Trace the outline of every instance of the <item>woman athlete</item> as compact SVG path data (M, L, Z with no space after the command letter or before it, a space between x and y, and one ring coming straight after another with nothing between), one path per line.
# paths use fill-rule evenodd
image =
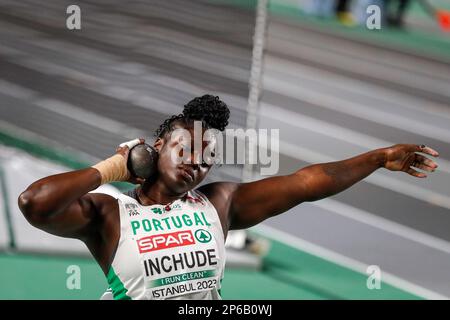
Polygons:
M228 230L248 228L304 202L314 201L334 195L348 188L381 167L393 171L402 171L414 177L425 178L426 174L415 170L413 167L432 172L438 167L436 163L418 152L438 157L438 152L424 145L400 144L367 152L345 160L310 165L288 175L271 177L248 183L216 182L196 188L210 171L211 165L204 163L180 164L173 160L174 148L179 148L179 140L170 138L175 129L186 129L193 135L193 124L195 120L202 121L203 130L213 128L222 131L228 125L229 110L226 104L214 96L206 95L194 99L185 106L182 114L167 119L159 128L154 146L158 153L157 172L152 178L145 181L131 176L126 167L130 144L119 147L115 155L90 168L49 176L33 183L18 197L19 207L28 221L34 226L55 235L79 239L84 242L104 272L115 299L220 299L220 285L223 275L225 260L224 244ZM126 181L141 185L135 189L116 198L106 194L89 192L110 181ZM191 158L198 156L192 153Z

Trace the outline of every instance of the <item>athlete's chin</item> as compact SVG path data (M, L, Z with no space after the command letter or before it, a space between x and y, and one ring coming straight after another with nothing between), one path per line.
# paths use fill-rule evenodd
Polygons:
M184 193L192 189L198 184L194 182L196 181L189 181L186 179L181 178L183 177L177 177L171 182L172 187L171 189L177 193Z

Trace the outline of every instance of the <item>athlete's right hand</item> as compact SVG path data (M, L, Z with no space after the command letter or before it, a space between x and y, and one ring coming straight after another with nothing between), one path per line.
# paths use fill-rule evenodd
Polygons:
M140 138L121 143L116 150L116 154L119 154L123 156L125 161L125 165L127 165L130 150L135 146L139 144L144 144L146 139ZM145 181L145 179L138 177L134 176L130 173L128 169L128 176L129 178L125 181L134 184L138 184L142 185Z

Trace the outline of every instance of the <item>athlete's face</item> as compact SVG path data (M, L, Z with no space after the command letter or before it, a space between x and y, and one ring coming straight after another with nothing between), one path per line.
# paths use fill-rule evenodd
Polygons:
M206 148L209 150L215 150L215 141L203 141L202 137L195 137L200 142L201 150L195 150L194 146L194 131L193 127L187 127L180 124L173 126L175 130L168 134L162 139L156 139L154 146L158 151L159 155L158 160L158 169L159 177L169 189L177 193L183 193L189 191L202 182L213 165L206 163L202 157ZM181 136L177 129L184 129L190 134ZM204 132L203 128L202 136Z

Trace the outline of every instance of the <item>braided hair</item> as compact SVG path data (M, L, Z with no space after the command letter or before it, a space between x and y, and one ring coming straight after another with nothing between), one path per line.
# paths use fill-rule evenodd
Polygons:
M186 104L181 114L173 115L165 120L154 133L157 138L162 138L168 133L172 131L174 123L179 122L183 122L187 124L191 121L202 121L203 128L212 128L223 131L228 124L228 121L230 113L228 106L216 96L210 95L207 94L193 99Z

